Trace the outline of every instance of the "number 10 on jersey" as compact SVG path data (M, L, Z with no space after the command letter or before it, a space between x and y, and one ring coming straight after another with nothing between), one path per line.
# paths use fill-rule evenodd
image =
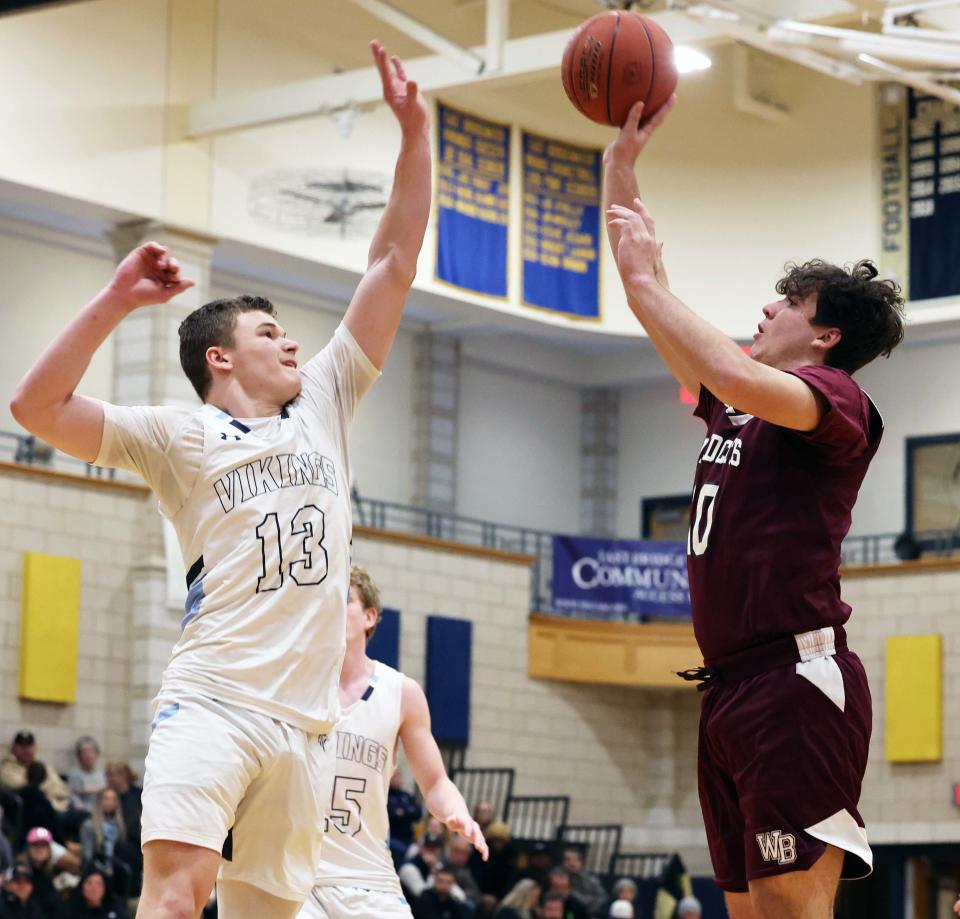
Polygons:
M707 548L710 532L712 527L716 498L720 485L716 483L704 483L695 497L692 506L693 513L688 534L687 555L702 556Z

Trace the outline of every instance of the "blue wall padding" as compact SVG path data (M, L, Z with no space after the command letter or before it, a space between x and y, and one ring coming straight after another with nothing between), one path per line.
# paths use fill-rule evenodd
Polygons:
M400 620L400 611L394 609L384 608L381 613L381 619L376 631L367 645L367 655L371 658L399 670Z
M438 744L465 748L469 744L472 625L470 621L430 615L427 620L426 649L426 693L432 720L432 732Z

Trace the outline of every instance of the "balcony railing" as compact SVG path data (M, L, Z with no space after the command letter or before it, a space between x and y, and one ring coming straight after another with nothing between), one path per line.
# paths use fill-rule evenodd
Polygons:
M355 523L374 528L416 534L505 552L529 555L533 558L533 575L531 581L531 610L543 613L552 613L551 596L553 533L545 530L493 522L466 516L364 497L355 492L352 497ZM950 557L960 551L960 529L916 532L905 544L903 534L891 533L850 536L842 544L842 564L860 566L895 564L910 556L912 548L928 557ZM63 454L27 434L0 431L0 459L80 475L113 479L115 470L102 469Z

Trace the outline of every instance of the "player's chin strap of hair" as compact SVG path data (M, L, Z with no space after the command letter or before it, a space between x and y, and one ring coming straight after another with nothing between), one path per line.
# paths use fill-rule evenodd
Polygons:
M675 673L680 677L687 682L698 681L697 691L703 691L708 688L711 683L718 678L720 674L716 669L705 666L679 671Z

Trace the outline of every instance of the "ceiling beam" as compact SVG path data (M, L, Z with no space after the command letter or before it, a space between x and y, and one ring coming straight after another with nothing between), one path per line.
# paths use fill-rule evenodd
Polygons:
M484 69L485 63L484 57L451 41L425 24L383 0L351 0L354 4L424 46L436 52L471 73L479 73Z
M188 116L187 137L199 137L371 105L383 99L380 78L375 66L211 99L191 107ZM507 40L503 44L503 61L499 70L484 69L482 73L470 74L441 54L405 61L405 68L410 78L417 81L422 91L428 92L481 82L527 82L551 73L558 73L563 51L573 30L563 30ZM698 22L679 12L664 12L654 16L677 44L713 41L721 34L709 24ZM468 49L482 59L485 47Z

